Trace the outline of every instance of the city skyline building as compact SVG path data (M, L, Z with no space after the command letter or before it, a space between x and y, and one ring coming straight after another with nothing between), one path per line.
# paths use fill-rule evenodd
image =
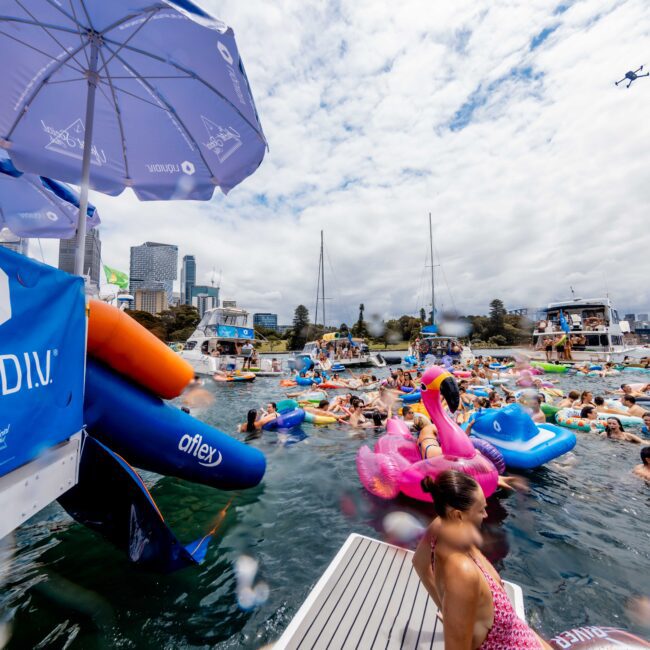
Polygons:
M277 314L273 313L253 313L253 323L254 327L261 327L277 331L278 327L278 318Z
M196 307L199 313L199 316L202 318L207 310L215 308L219 306L218 297L202 293L194 296L192 300L192 306Z
M153 287L149 288L139 288L135 290L133 308L136 310L144 311L153 315L157 315L168 308L169 304L167 298L166 288L162 285L158 288Z
M192 289L196 283L196 260L194 255L185 255L182 260L181 273L181 304L192 304Z
M200 315L202 318L206 310L219 307L219 288L217 287L205 285L194 285L191 290L190 299L191 300L190 304L198 309Z
M88 275L92 283L99 287L100 283L100 276L102 267L101 258L101 241L99 232L96 227L86 233L84 257L83 273ZM74 237L69 239L61 239L59 245L58 269L74 274L74 269L76 240Z
M178 276L178 247L174 245L155 242L145 242L143 245L130 247L130 269L129 278L130 284L129 288L130 293L135 296L137 289L157 290L165 288L167 306L173 301L173 285Z

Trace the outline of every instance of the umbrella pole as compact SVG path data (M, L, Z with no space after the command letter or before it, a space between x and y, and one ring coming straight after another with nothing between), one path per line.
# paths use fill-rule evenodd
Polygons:
M86 225L89 187L90 163L92 152L92 141L94 118L95 98L97 82L97 66L99 46L98 42L99 36L94 34L90 39L90 67L87 73L87 81L88 85L86 107L84 145L82 163L82 176L78 222L75 247L75 258L74 271L75 275L83 275L83 268L85 252Z

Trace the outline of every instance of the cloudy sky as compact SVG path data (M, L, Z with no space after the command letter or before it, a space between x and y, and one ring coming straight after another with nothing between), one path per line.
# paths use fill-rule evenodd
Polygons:
M197 256L199 281L209 282L213 268L223 273L222 298L235 298L250 311L275 311L287 323L299 302L314 310L320 230L325 230L328 322L355 321L358 304L383 317L416 312L428 302L428 211L433 215L439 301L445 309L455 306L463 313L484 313L491 298L500 296L508 307L536 306L569 296L571 285L581 297L609 294L621 310L649 311L648 270L650 183L650 79L639 80L628 90L612 82L643 63L650 67L650 18L645 0L594 0L556 4L547 0L465 1L404 0L396 4L377 0L324 1L201 0L201 6L233 27L270 148L259 170L225 197L218 192L210 202L139 203L129 190L115 199L95 193L90 198L101 210L104 263L128 271L130 246L150 240L179 244L179 253ZM56 247L43 241L45 260L56 264Z

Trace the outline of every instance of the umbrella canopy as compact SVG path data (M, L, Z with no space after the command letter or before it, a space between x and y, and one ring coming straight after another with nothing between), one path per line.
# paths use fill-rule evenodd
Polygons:
M79 209L79 194L67 186L54 180L18 171L4 153L0 151L0 231L7 229L18 238L70 238L74 236L77 228ZM100 223L99 215L94 206L88 204L87 213L87 229L93 228Z
M217 185L226 193L258 168L267 147L232 30L187 0L22 0L2 3L0 10L0 55L5 63L0 68L0 145L8 150L18 169L81 185L81 206L87 199L88 187L114 195L131 186L140 200L209 199ZM79 222L78 241L83 240L84 222Z

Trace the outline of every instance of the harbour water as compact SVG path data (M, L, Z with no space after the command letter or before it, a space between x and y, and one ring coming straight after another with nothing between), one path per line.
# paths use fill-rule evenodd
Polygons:
M220 510L233 500L203 565L169 575L152 575L135 569L104 540L71 520L56 503L17 530L15 558L2 595L3 606L14 614L9 648L154 648L258 648L277 639L341 544L352 531L385 539L381 520L395 510L410 512L425 525L431 519L431 507L404 499L381 501L362 490L356 474L355 455L360 445L374 442L339 426L315 427L305 424L303 440L269 432L252 442L265 452L268 462L267 474L260 487L233 495L175 479L145 476L165 518L182 541L189 542L211 528ZM579 433L578 445L570 454L526 475L531 493L503 495L490 499L485 551L505 578L523 586L530 623L546 636L581 624L610 624L648 637L650 630L629 614L637 598L650 596L650 487L629 472L639 461L639 445L612 442L592 434ZM249 408L283 397L277 378L259 378L251 384L206 384L215 397L214 405L193 414L233 435ZM245 612L237 603L234 564L243 553L259 561L258 580L271 588L267 601ZM561 387L590 388L596 394L621 383L621 377L599 379L559 377ZM624 374L625 381L645 381L649 375Z

